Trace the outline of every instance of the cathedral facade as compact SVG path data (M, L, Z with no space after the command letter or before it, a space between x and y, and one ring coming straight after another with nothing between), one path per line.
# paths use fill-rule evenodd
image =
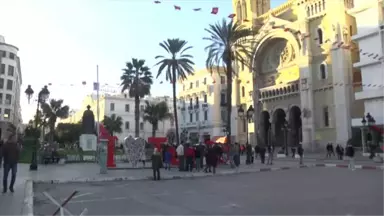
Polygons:
M364 115L363 103L354 100L354 92L359 90L361 81L361 72L351 66L357 61L358 55L351 51L358 48L351 40L351 36L356 33L356 25L354 17L347 12L353 8L353 0L290 0L274 9L270 9L270 0L233 0L237 21L257 29L256 42L252 48L254 54L250 62L251 67L238 66L238 89L248 88L252 93L248 98L238 90L238 105L247 106L252 105L255 110L254 121L248 124L251 142L255 143L272 144L276 146L289 147L302 143L306 149L315 150L322 148L329 142L345 145L348 139L352 137L351 119ZM252 80L251 84L247 85L247 80Z

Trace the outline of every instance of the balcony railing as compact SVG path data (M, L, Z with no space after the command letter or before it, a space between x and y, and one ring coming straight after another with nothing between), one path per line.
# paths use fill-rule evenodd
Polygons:
M204 108L208 108L208 104L207 103L203 103L202 106Z
M190 106L188 106L188 110L193 110L193 108L190 104Z
M199 104L195 104L197 105L194 105L194 109L199 109Z

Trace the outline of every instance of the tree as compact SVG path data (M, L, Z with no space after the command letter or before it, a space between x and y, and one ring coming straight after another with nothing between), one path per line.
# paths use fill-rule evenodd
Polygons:
M121 117L114 114L113 113L110 117L106 116L104 116L104 120L102 121L106 129L113 137L114 133L121 133L122 131L121 127L122 127L123 122Z
M232 96L232 84L233 76L236 76L236 72L233 68L233 62L238 61L249 66L248 61L251 57L252 37L254 35L254 31L246 28L238 23L234 22L233 20L227 23L227 19L223 19L222 23L218 22L213 25L209 25L205 30L210 36L202 39L210 41L210 44L204 49L209 52L206 61L206 66L213 74L213 71L216 67L223 66L227 82L226 100L227 110L227 122L226 126L227 136L227 142L231 144L231 124L232 102L231 100Z
M122 91L123 92L127 90L129 91L129 97L134 98L135 100L135 137L139 137L140 131L139 125L140 121L140 98L150 94L150 90L152 83L153 85L152 75L149 68L145 64L145 60L139 60L132 57L132 62L126 62L126 68L123 69L124 73L121 77L121 81Z
M69 106L65 105L64 107L63 104L63 100L50 99L49 103L45 102L41 104L43 114L45 119L48 119L47 123L50 130L50 140L48 141L52 142L54 137L55 131L55 126L57 119L58 118L62 119L66 119L69 115Z
M156 132L158 129L158 125L160 121L164 121L164 120L172 118L172 114L169 111L168 104L164 101L157 103L150 103L146 100L146 106L144 110L144 114L143 119L151 124L152 124L152 137L156 137Z
M78 141L80 136L82 132L82 125L79 123L59 123L56 128L57 135L60 143L68 143L73 144L77 141Z
M177 39L168 39L159 44L167 53L169 55L168 57L162 56L156 56L155 59L162 59L155 65L160 65L158 71L157 78L163 73L167 74L166 75L166 80L172 82L173 94L173 107L176 132L176 144L179 145L179 133L178 122L177 109L176 86L176 80L183 80L187 79L187 75L193 75L193 68L194 62L190 59L194 58L190 55L184 53L188 50L192 48L192 46L187 46L187 42L183 40Z

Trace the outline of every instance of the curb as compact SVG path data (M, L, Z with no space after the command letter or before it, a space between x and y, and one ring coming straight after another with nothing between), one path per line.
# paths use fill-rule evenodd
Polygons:
M23 206L22 210L21 215L28 216L33 216L34 214L33 207L34 209L33 202L34 196L33 187L33 183L35 183L31 180L27 180L25 183L24 197Z

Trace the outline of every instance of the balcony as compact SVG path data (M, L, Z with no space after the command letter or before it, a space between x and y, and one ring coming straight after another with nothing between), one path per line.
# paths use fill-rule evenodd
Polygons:
M194 105L194 109L199 109L199 104L195 104L197 105Z
M190 111L193 110L193 106L191 105L189 106L188 107L189 112Z
M202 106L202 108L208 108L208 104L207 103L203 103Z
M184 106L180 108L182 110L180 111L185 111L186 109L186 107Z

